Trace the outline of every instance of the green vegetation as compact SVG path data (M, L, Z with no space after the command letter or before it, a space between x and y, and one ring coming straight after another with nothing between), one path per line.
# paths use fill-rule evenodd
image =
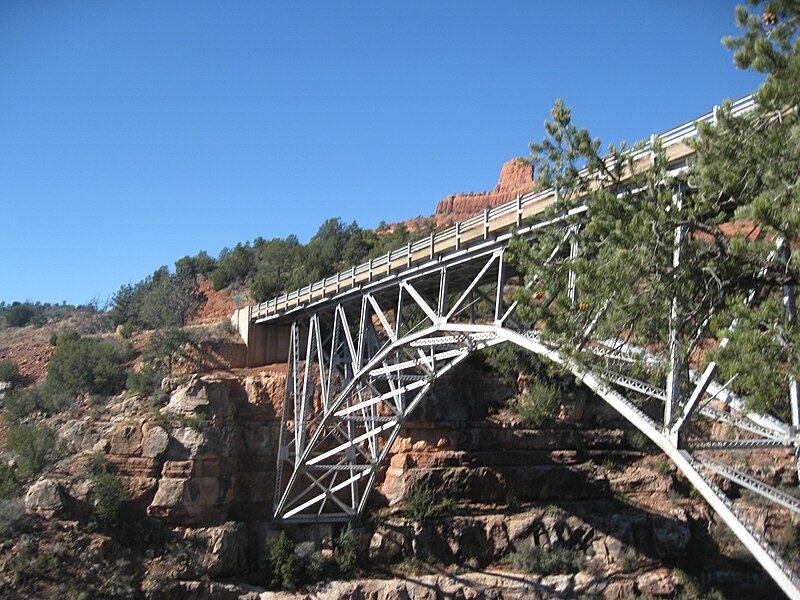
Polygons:
M559 416L561 405L561 393L557 386L548 384L538 381L533 381L526 392L517 398L514 408L516 413L519 414L524 424L534 428L538 428L551 426Z
M0 361L0 382L6 382L15 385L19 382L20 376L18 365L12 359L4 359Z
M544 575L565 574L573 574L581 570L586 564L585 551L578 549L559 548L536 546L532 540L527 540L514 552L507 557L506 561L518 569L531 573Z
M130 371L127 376L125 387L132 394L144 396L149 396L157 390L159 385L159 379L158 374L153 367L147 365L138 371Z
M357 570L361 543L358 533L349 525L340 531L335 541L333 552L333 558L338 568L340 573L347 576L352 574Z
M545 377L548 373L548 368L537 355L514 344L507 343L491 347L479 354L487 367L509 385L516 385L518 376L522 373L530 376Z
M18 497L22 492L22 488L13 469L7 463L0 463L0 499L8 499Z
M196 334L189 330L173 328L154 332L150 339L147 349L144 355L146 365L166 376L172 376L174 366L178 360L185 357L189 345L197 340Z
M17 463L17 473L23 479L30 479L41 473L46 468L57 460L61 453L52 430L44 425L23 424L14 426L8 429L6 440L7 448L12 452Z
M316 547L314 542L300 542L294 549L293 556L294 569L293 580L295 586L306 584L314 583L321 580L328 564L328 559Z
M269 564L267 570L268 584L274 587L285 589L293 589L296 582L295 577L294 544L283 530L277 537L269 541L267 549L267 555Z
M7 393L3 400L4 404L3 419L9 423L17 423L29 416L39 413L49 416L59 413L71 404L73 400L70 395L60 392L52 392L43 385L29 388L13 390Z
M14 539L27 528L30 522L30 518L27 514L25 509L24 502L20 499L0 499L0 537L5 540Z
M76 395L82 393L109 395L115 394L123 388L126 376L121 364L130 358L130 354L114 344L92 338L82 337L75 333L68 333L58 337L56 350L52 357L48 367L46 389L48 393L64 393Z
M22 327L27 325L32 322L37 315L37 312L32 305L16 302L4 311L4 317L6 324L10 327Z
M438 498L436 493L431 485L424 483L416 483L407 494L404 499L404 509L406 514L412 522L423 524L441 517L451 512L455 508L455 503L452 498Z
M120 520L120 514L123 503L128 500L128 494L111 470L111 466L102 454L97 454L91 458L87 466L90 474L90 479L93 502L93 514L98 523L105 527L110 528L117 526Z
M800 368L800 332L781 307L783 286L800 283L800 264L790 250L800 243L800 124L800 46L795 41L800 12L796 2L780 1L752 2L760 14L749 14L746 8L737 8L737 20L745 35L725 41L735 51L737 65L767 73L767 81L757 93L757 108L749 114L734 116L728 103L718 112L716 125L701 126L701 138L694 142L698 156L686 175L677 180L668 173L666 155L657 144L653 149L653 167L628 178L631 156L624 144L608 149L613 162L604 162L599 141L574 125L570 109L557 100L542 143L532 143L530 160L538 174L538 186L559 190L559 202L544 218L560 214L590 198L591 211L565 218L564 228L542 228L536 244L513 242L512 253L519 270L537 286L516 289L523 320L544 323L545 335L565 347L582 349L587 331L597 338L628 340L643 347L667 348L671 337L677 340L672 363L681 395L689 388L688 365L693 352L710 339L731 338L726 348L708 353L706 359L718 361L723 380L740 373L732 385L754 409L765 412L787 396L788 378ZM563 242L566 227L580 228L579 254L571 260L568 244ZM576 273L580 310L575 310L566 294L569 271ZM739 231L723 230L720 225L749 219L747 227ZM780 255L770 260L776 238L784 241ZM676 194L688 179L692 192ZM743 303L753 290L757 291L746 310ZM680 250L680 264L673 266L675 248ZM547 307L539 300L552 297L556 300ZM606 185L594 190L598 176ZM767 235L749 235L759 229ZM773 15L765 21L760 13ZM738 318L734 331L728 328Z
M162 267L141 282L122 286L113 297L113 308L110 314L116 324L144 328L171 328L184 326L204 297L198 290L197 278L208 278L215 290L231 287L248 286L250 293L257 302L279 295L283 291L298 288L368 259L377 257L430 234L434 227L434 220L421 220L412 232L402 224L391 229L383 223L376 231L361 228L354 222L346 226L339 218L331 218L324 222L308 244L302 245L295 235L267 240L260 238L222 250L216 260L203 251L194 256L184 256L175 263L175 272L171 274L167 267Z
M114 322L119 325L125 324L135 326L149 328L180 327L186 324L204 298L198 291L196 279L183 268L180 273L170 274L166 266L155 271L152 275L135 285L123 285L113 297L114 308L110 311Z
M93 301L86 305L75 306L66 304L56 304L37 302L33 303L28 301L24 302L15 301L10 304L0 301L0 327L23 327L29 325L40 327L49 321L64 319L71 316L89 316L96 317L100 314L98 301Z

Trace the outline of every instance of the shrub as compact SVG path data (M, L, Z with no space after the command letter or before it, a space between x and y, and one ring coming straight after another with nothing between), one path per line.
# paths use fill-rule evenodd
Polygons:
M358 565L358 558L360 550L360 539L356 531L349 525L340 532L336 539L333 551L334 560L340 572L344 575L349 575L355 572Z
M404 504L405 512L413 522L422 524L451 512L455 504L452 498L445 498L441 499L437 498L433 488L427 484L415 484L404 499Z
M158 375L152 367L146 366L139 371L129 371L126 382L126 389L133 394L143 396L149 396L158 389L159 383Z
M21 486L12 468L8 465L4 463L0 463L0 499L7 499L14 498L20 495L22 491Z
M560 398L560 393L557 387L534 381L527 392L518 398L514 409L520 416L525 425L537 428L549 426L554 423L559 414L561 405Z
M269 573L270 584L274 587L286 589L291 589L295 586L294 553L294 545L285 532L281 532L279 536L270 540L267 549L267 554L270 568Z
M7 434L7 446L15 456L18 467L18 472L23 479L32 478L40 473L59 458L60 450L56 443L55 434L45 425L24 424L15 426L9 428Z
M645 434L638 430L634 430L628 434L628 440L631 446L635 449L642 452L650 451L654 449L654 445L650 439Z
M90 476L90 481L93 500L93 513L99 524L108 527L115 527L119 522L120 512L123 503L128 500L128 494L112 472L110 464L103 453L95 453L89 457L86 468Z
M56 414L68 406L73 400L69 395L58 392L49 392L43 385L23 390L15 390L5 396L4 401L5 408L3 413L6 421L10 423L15 423L35 413L42 413L50 416Z
M46 387L50 393L59 392L72 394L89 393L112 395L118 392L124 387L125 373L121 368L121 364L128 356L116 345L91 338L83 338L72 332L59 337L56 349L48 367Z
M661 458L656 461L655 466L656 471L661 475L666 476L671 473L671 464L669 460Z
M507 343L489 348L481 354L487 366L504 381L508 384L514 385L520 373L544 374L544 367L536 355L514 344Z
M159 370L163 374L171 377L173 369L177 361L186 356L186 347L197 339L194 333L183 329L171 328L161 331L156 331L151 337L144 357L149 367Z
M25 304L16 303L7 309L4 314L6 324L11 327L22 327L30 323L34 317L34 310L32 306Z
M95 517L100 524L107 527L114 527L119 523L120 513L122 505L128 498L127 493L118 480L111 472L106 471L98 474L92 477L91 482L92 495L94 501L93 512Z
M507 562L519 569L527 572L545 575L564 574L574 574L581 570L585 564L586 560L583 552L577 549L557 548L537 546L529 540L520 545L519 549L508 557Z
M314 583L322 579L323 574L327 565L327 560L323 554L318 550L313 542L304 542L297 545L294 550L294 582L297 584L307 584Z
M20 375L18 366L12 359L0 360L0 382L6 382L15 385L19 382Z
M16 538L18 534L24 531L28 526L30 519L26 512L23 501L16 499L0 499L0 539L8 540Z

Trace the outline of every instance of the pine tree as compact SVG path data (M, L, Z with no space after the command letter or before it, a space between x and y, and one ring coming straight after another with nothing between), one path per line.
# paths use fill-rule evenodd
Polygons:
M757 108L742 116L733 116L730 102L719 110L717 124L704 126L695 144L697 159L687 172L671 178L663 150L656 143L644 157L651 159L645 170L638 148L612 147L602 156L600 142L573 124L570 110L559 99L546 126L547 138L531 145L531 157L540 187L557 189L558 200L544 219L559 219L557 225L540 228L533 243L516 240L511 253L528 284L516 291L522 318L542 326L545 337L556 341L561 349L578 354L581 361L597 360L585 352L589 339L619 340L650 349L664 358L660 363L647 362L647 375L663 384L668 370L676 374L671 389L676 402L687 395L689 365L699 366L700 358L717 360L726 379L738 373L731 387L745 396L751 407L762 412L778 405L798 368L798 330L790 312L783 310L784 292L798 283L798 264L790 249L796 248L800 231L800 129L797 122L800 52L796 31L800 16L800 2L779 1L763 3L763 15L750 14L744 7L737 9L737 23L745 30L742 37L724 40L735 52L736 64L767 73L766 81L756 95ZM588 211L571 210L586 204Z

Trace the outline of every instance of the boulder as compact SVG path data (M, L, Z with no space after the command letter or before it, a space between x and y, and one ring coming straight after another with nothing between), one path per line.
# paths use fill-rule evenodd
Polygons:
M24 500L26 509L30 511L40 513L46 516L51 516L64 508L65 496L61 485L57 482L50 479L42 479L33 484L29 489Z
M169 435L162 427L150 425L145 427L143 431L142 450L142 456L150 458L158 458L166 451L169 441Z
M213 578L230 577L243 572L246 568L247 548L247 529L243 523L228 522L221 526L186 530L185 537L191 540L189 555L180 574L181 578L197 579L206 574Z

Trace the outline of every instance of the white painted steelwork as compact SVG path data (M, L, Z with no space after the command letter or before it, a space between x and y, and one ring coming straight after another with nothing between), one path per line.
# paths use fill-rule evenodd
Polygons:
M294 522L348 521L362 512L403 424L424 400L437 379L450 372L474 352L501 343L513 343L570 372L657 445L668 456L788 596L800 600L800 588L794 574L760 534L743 519L713 481L719 474L793 511L799 504L750 476L701 454L743 450L783 452L797 445L796 429L773 416L752 414L728 387L713 380L714 368L689 374L696 387L690 395L669 390L667 381L646 382L633 378L627 368L632 364L669 365L669 360L614 340L590 340L591 325L580 348L603 360L579 363L568 353L541 340L538 331L517 320L516 304L507 302L507 285L522 283L504 255L512 235L531 239L541 227L565 227L564 242L552 251L576 256L579 233L565 225L565 219L589 210L586 205L545 221L530 223L556 201L556 193L552 191L524 196L374 260L248 309L247 320L262 327L291 324L287 383L282 416L274 510L275 520ZM682 170L693 150L684 142L697 134L697 123L714 121L714 111L658 136L674 172ZM733 440L692 439L692 425L701 421L725 422L736 434ZM734 114L750 110L753 100L748 97L733 104ZM634 161L649 160L653 141L634 156ZM570 276L569 296L576 304L580 293ZM652 406L654 399L664 412L654 416Z

